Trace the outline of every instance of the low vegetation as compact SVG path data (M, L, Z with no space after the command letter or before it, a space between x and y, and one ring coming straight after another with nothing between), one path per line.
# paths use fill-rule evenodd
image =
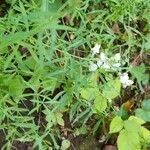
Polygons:
M149 83L150 63L150 0L46 0L2 0L0 6L0 140L0 145L1 149L21 149L60 150L75 149L79 150L98 149L108 150L108 146L120 150L147 150L150 143L150 87Z

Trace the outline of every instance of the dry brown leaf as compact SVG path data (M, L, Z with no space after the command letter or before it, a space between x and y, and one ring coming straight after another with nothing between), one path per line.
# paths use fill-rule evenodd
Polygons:
M122 104L123 108L128 112L130 112L134 105L134 101L130 100L126 101L126 102Z
M120 35L121 33L120 28L117 22L115 23L114 24L112 27L113 32Z

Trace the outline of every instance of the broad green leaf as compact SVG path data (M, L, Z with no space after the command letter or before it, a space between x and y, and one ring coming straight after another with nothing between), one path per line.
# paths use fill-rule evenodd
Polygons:
M147 84L149 79L149 75L145 73L146 69L144 64L140 64L142 65L130 68L130 71L133 76L139 81L137 82L142 82L143 84Z
M117 113L118 117L119 116L124 120L126 120L128 117L128 112L124 109L123 105Z
M150 111L146 111L142 109L138 108L137 110L136 108L135 114L137 117L142 119L147 122L150 122Z
M93 109L97 112L97 111L100 112L106 111L105 110L107 107L107 99L101 95L100 95L96 96L96 97L94 101Z
M90 100L95 98L95 96L97 93L95 88L84 88L86 89L81 89L81 92L80 93L82 97L83 98L87 100Z
M21 78L19 77L21 76L16 76L13 78L8 82L9 86L9 94L14 97L18 97L21 96L24 90L24 88L25 88Z
M146 100L145 99L142 103L142 108L140 108L136 109L135 113L137 117L138 117L144 120L145 121L150 122L150 99Z
M93 87L97 86L98 74L99 73L95 72L93 73L92 73L90 77L88 79L89 86Z
M132 121L136 122L136 123L141 125L145 123L145 121L140 118L134 116L130 116L128 120L132 120Z
M146 100L145 99L142 103L142 106L143 110L148 111L150 111L150 99Z
M113 99L120 95L121 85L120 81L118 80L120 79L117 79L113 80L107 81L109 82L104 85L103 93L104 97L106 97L108 99Z
M61 146L61 150L67 150L70 146L70 141L68 140L63 140Z
M110 124L110 129L109 133L115 133L120 131L123 127L124 123L122 119L120 118L122 117L117 116L114 118L113 119Z
M145 142L146 141L148 143L150 143L150 131L144 127L141 127L141 135Z
M128 120L124 121L124 126L125 130L129 132L133 132L138 133L138 132L140 128L140 124L138 123L136 122L138 121L132 120ZM131 119L132 119L132 118L131 117Z
M134 132L130 132L125 130L124 128L119 134L117 141L117 145L119 150L141 150L140 146L140 142L138 133Z
M87 80L87 82L86 87L81 89L80 93L82 97L83 98L87 100L90 100L95 99L95 98L99 92L99 90L97 84L98 74L97 73L93 73Z

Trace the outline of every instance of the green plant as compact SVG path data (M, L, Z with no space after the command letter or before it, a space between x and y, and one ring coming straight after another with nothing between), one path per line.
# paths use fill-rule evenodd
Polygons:
M150 140L150 131L146 129L146 128L142 126L145 122L141 119L134 116L130 116L128 120L122 120L121 117L117 116L111 121L110 128L109 134L110 132L110 134L119 132L119 137L118 135L117 142L118 148L119 150L123 150L127 149L134 150L147 149L147 144L149 144Z
M139 85L142 91L142 85L140 84L147 85L145 84L149 83L149 74L146 73L146 69L144 64L139 65L141 66L131 67L130 70L131 74L136 78Z
M150 5L149 0L121 0L108 0L102 1L94 0L33 0L29 1L23 0L5 0L6 8L0 5L0 16L1 16L1 11L5 11L4 16L0 18L0 124L0 132L5 142L0 147L2 149L11 149L20 145L28 144L34 149L44 150L51 149L68 149L72 144L69 137L75 136L86 135L93 131L96 134L104 126L108 124L113 113L116 105L119 107L126 99L126 94L132 95L136 96L135 93L143 92L148 84L149 79L148 72L149 67L144 58L149 56L149 33L150 29L149 25L150 21L149 11ZM142 101L142 108L136 109L136 115L148 122L148 115L144 119L142 115L150 112L146 106L148 102ZM141 64L136 64L136 67L131 67L135 59L134 53L143 56ZM149 132L139 124L138 126L133 120L125 120L137 125L141 132ZM122 110L120 114L124 113L124 119L128 118L128 114ZM124 133L125 124L120 131ZM103 135L107 136L107 132ZM120 105L117 105L118 100Z
M135 111L135 115L140 118L147 122L150 122L150 99L145 99L144 101L143 99L141 106L142 104L142 108L137 108Z

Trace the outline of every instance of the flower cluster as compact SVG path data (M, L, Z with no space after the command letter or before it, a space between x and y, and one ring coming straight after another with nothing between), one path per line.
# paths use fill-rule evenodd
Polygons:
M123 74L119 74L120 78L120 82L121 82L124 88L128 87L126 86L131 86L134 82L133 81L129 79L128 73L121 73Z
M108 57L104 52L100 52L100 46L101 48L101 46L97 44L91 49L92 53L92 56L96 55L94 54L98 54L100 53L100 55L96 63L91 63L89 69L90 71L94 71L98 69L99 68L108 69L106 70L110 69L114 70L118 69L121 65L120 60L121 60L121 56L120 53L115 54L115 55L116 56L109 58Z
M119 71L120 66L121 68L121 55L120 53L116 53L114 56L109 58L104 52L100 52L100 47L102 47L98 44L94 44L96 45L91 49L92 55L93 56L97 54L99 54L99 57L96 63L94 63L92 62L89 67L89 71L93 71L91 72L98 70L96 69L100 68L107 70L111 70L120 72ZM133 81L129 79L128 73L119 73L120 83L121 82L123 87L126 88L127 86L131 86L134 82Z

